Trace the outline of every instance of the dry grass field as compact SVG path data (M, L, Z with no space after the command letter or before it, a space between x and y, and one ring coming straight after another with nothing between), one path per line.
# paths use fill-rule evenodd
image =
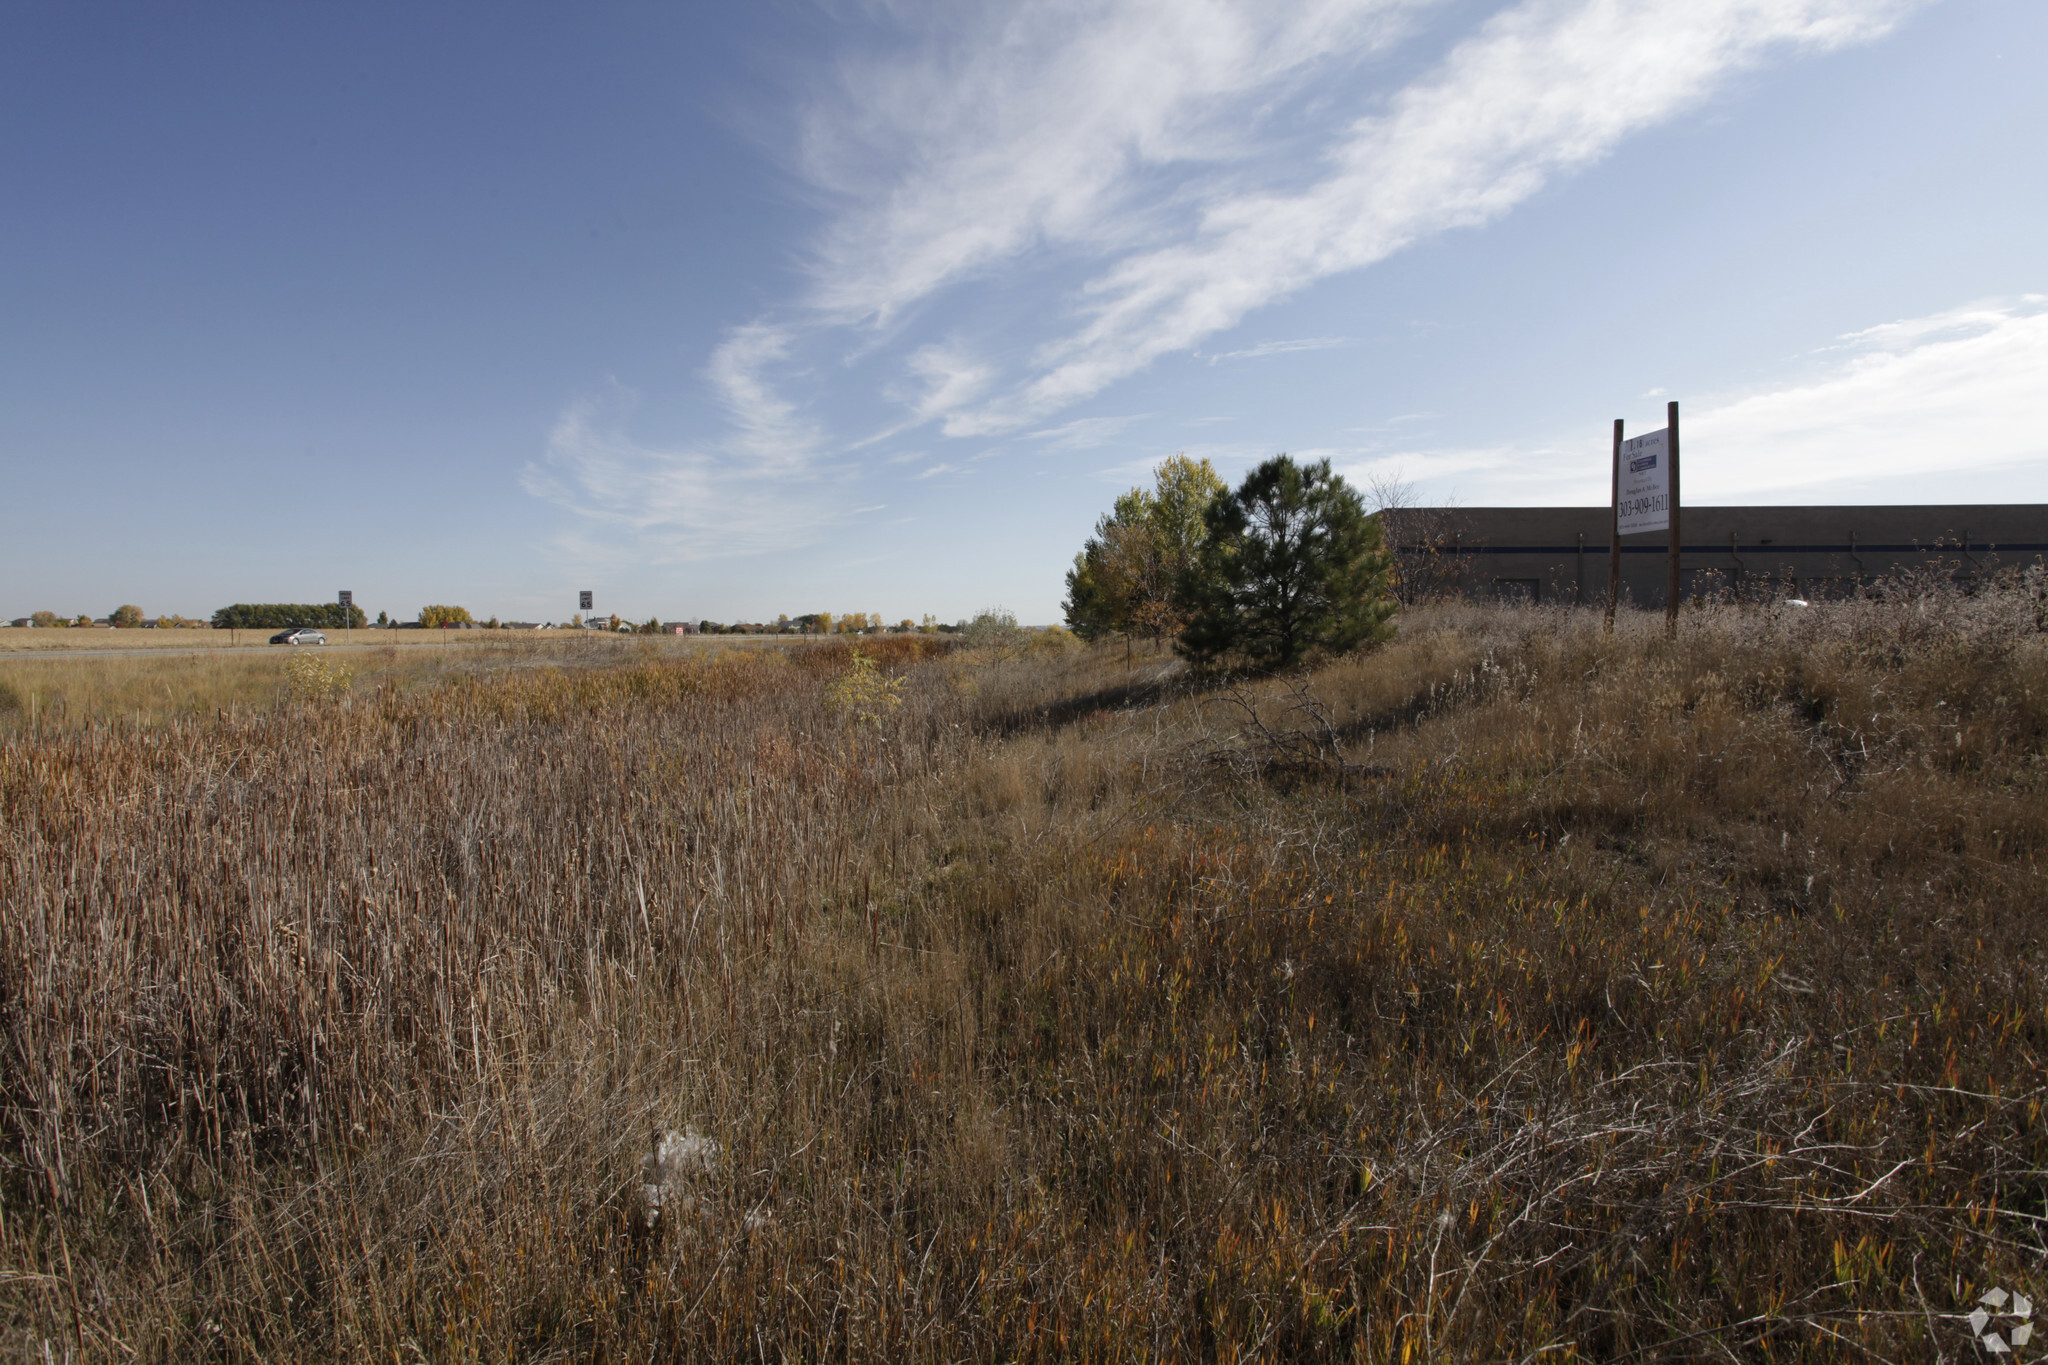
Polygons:
M329 648L345 646L388 648L512 648L551 644L585 644L600 648L626 640L660 640L676 648L791 643L794 637L759 636L635 636L574 629L522 630L437 630L364 628L350 632L328 629ZM284 652L282 645L271 651L267 643L274 630L55 628L10 628L0 629L0 656L83 651L197 651Z
M0 1352L28 1360L1936 1360L1978 1352L1963 1316L1991 1285L2048 1296L2043 850L2048 844L2048 654L2039 598L2020 583L1968 599L1938 590L1805 610L1702 608L1667 640L1659 619L1449 606L1406 613L1394 644L1298 680L1200 690L1169 660L1069 648L982 659L913 639L877 642L867 671L837 642L801 651L704 651L295 681L161 714L0 728Z
M112 721L152 723L174 718L212 715L226 709L266 709L306 693L293 683L294 657L308 656L319 661L310 671L345 679L348 689L428 685L451 674L539 667L587 668L750 649L804 648L818 642L798 637L641 637L580 632L378 632L359 633L369 644L329 649L223 645L180 650L163 646L135 652L104 644L88 653L67 650L0 652L0 730L58 728ZM96 631L92 638L191 635L201 637L228 632ZM48 637L89 632L23 631Z
M216 630L209 628L161 629L63 628L9 628L0 631L0 655L87 651L257 651L266 646L271 630ZM499 632L464 631L364 630L347 633L350 643L393 646L446 645L496 636L503 639ZM550 631L546 632L520 632L520 636L574 636L582 632ZM329 633L334 644L342 644L345 632L337 630Z

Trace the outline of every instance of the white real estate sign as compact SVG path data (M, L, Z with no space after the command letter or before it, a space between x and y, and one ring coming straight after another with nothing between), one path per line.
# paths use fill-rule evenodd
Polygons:
M1670 514L1668 428L1625 440L1621 446L1619 480L1619 498L1616 510L1618 533L1623 535L1668 530Z

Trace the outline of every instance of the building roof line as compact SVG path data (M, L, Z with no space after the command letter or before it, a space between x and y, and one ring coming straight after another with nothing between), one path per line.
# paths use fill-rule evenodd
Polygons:
M1998 543L1973 540L1967 544L1941 545L1865 543L1776 545L1772 544L1741 545L1725 542L1681 545L1682 554L1721 554L1738 553L1767 555L1775 553L1802 554L1829 553L1853 554L1884 553L2048 553L2048 543ZM1401 552L1512 555L1549 554L1607 554L1609 545L1590 542L1580 545L1534 546L1451 545L1404 545L1397 547ZM1624 545L1620 548L1622 554L1667 554L1668 544Z

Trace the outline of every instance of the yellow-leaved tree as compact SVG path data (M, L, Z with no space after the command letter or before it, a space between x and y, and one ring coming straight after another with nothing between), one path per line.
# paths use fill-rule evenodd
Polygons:
M1201 552L1206 536L1205 512L1227 489L1210 461L1176 454L1160 464L1152 491L1134 488L1117 499L1111 512L1101 519L1067 577L1066 624L1084 639L1093 640L1112 634L1149 636L1156 644L1179 633L1188 620L1187 602L1203 569Z

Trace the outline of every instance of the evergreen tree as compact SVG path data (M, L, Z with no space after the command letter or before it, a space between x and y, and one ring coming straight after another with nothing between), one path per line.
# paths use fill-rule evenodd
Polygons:
M1234 663L1262 673L1290 668L1316 655L1337 654L1390 637L1392 556L1384 549L1376 520L1368 516L1357 493L1324 461L1299 466L1283 453L1255 468L1236 491L1215 500L1207 510L1200 573L1189 580L1184 600L1190 619L1178 642L1181 655L1203 668Z

